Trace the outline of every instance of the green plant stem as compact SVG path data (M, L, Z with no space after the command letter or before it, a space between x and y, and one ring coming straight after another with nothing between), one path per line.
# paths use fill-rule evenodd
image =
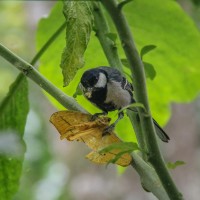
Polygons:
M0 45L0 54L3 58L9 62L22 72L23 74L31 79L47 92L63 105L63 106L67 108L67 109L74 110L86 113L87 111L78 104L75 100L75 99L67 95L57 88L49 81L43 76L31 65L14 54L1 44Z
M149 165L135 152L132 153L133 160L131 164L135 169L140 176L141 182L142 185L144 189L150 191L160 200L169 200L168 194L167 194L162 185L157 174L153 168Z
M116 44L110 39L105 35L111 32L110 31L106 20L102 10L101 5L99 2L95 2L93 3L93 7L94 13L93 11L94 16L95 26L96 35L98 38L103 49L105 56L106 56L110 66L116 68L123 73L123 67L118 55Z
M67 96L59 90L41 75L28 63L24 61L11 52L2 45L0 43L0 55L12 64L16 66L19 70L23 72L19 75L23 78L26 77L23 75L25 75L30 78L47 92L53 96L64 106L69 109L85 112L82 107L79 106L75 101L75 99L71 99L73 98ZM143 161L142 160L136 153L133 153L134 163L132 163L132 165L140 175L142 182L145 187L146 188L150 190L160 199L168 200L167 196L165 192L162 188L160 188L159 180L156 176L154 170L148 166L148 164ZM44 49L44 47L38 52L34 58L31 63L34 64L38 59L44 52L50 44L47 40L47 42Z
M138 114L133 112L134 111L127 110L127 114L130 119L132 125L136 134L137 139L140 149L144 150L142 152L142 156L145 161L147 160L147 151L145 141L143 135L143 134L140 123L138 121Z
M106 56L110 66L115 67L123 73L123 67L120 59L118 53L116 45L105 35L110 32L109 27L107 21L103 13L102 8L100 3L94 2L94 14L95 28L96 34L104 51L104 53ZM145 146L144 137L142 137L142 133L140 125L133 112L129 111L128 114L128 115L131 120L133 127L135 131L138 142L140 148L145 150ZM146 156L146 155L144 152L143 155L144 159Z
M111 16L119 34L120 39L131 69L132 75L134 82L135 93L137 102L141 103L145 106L146 110L149 115L144 115L142 109L138 108L140 118L140 122L142 127L142 131L144 136L147 147L148 153L148 159L156 171L162 183L162 184L169 196L171 200L177 199L175 200L183 199L181 194L178 190L171 177L167 169L160 152L157 143L155 134L155 130L150 112L147 95L146 84L143 64L138 53L134 43L130 29L128 24L121 10L118 6L116 0L101 0L101 1Z
M44 53L53 42L58 36L66 27L66 22L64 22L55 32L47 41L38 52L34 57L31 62L31 63L29 64L34 65Z

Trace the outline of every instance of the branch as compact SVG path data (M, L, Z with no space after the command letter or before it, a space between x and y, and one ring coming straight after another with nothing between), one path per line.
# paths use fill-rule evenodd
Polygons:
M102 9L101 4L94 2L94 13L93 11L94 16L96 36L97 36L106 56L110 66L115 67L120 71L123 73L123 67L120 59L118 53L117 48L113 42L106 36L109 32L110 33L109 27L103 13ZM128 111L128 115L132 123L133 127L135 131L138 142L140 148L145 150L145 146L144 137L143 137L140 125L138 122L138 120L136 118L136 114ZM143 157L145 157L147 155L143 153Z
M138 144L140 148L140 149L144 150L142 152L142 156L145 161L147 160L147 153L146 144L144 138L143 131L142 133L142 128L140 124L140 122L138 122L138 116L139 118L138 114L133 112L134 111L127 110L127 114L131 122L132 126L134 129L136 136Z
M1 44L0 45L0 54L3 58L9 62L22 72L23 74L31 79L48 93L52 96L65 107L68 109L73 110L79 111L85 113L86 113L86 110L79 105L75 100L75 99L67 95L57 88L49 81L43 76L31 65L10 51L5 47Z
M133 152L132 155L133 159L132 166L137 172L139 175L141 180L141 184L142 184L144 188L152 192L158 199L169 200L168 196L161 183L154 169L148 165L145 161L143 161L137 153ZM122 66L117 50L117 48L112 48L113 44L111 40L107 40L106 35L109 31L109 27L108 27L106 19L102 13L102 9L100 5L95 3L94 7L94 11L95 27L97 32L97 36L99 40L110 65L114 64L117 65L112 67L117 67L122 73ZM144 150L142 153L144 159L147 155L145 151L145 147L144 140L141 129L140 123L138 123L137 115L133 112L128 111L128 115L130 119L136 134L139 145L140 148Z
M143 160L137 153L134 152L132 153L133 161L131 164L135 169L140 176L141 182L142 185L144 189L150 191L160 200L169 200L168 194L166 192L163 187L157 174L154 169Z
M144 105L148 113L148 116L143 114L142 109L138 108L143 134L145 138L146 146L147 144L148 156L149 162L152 164L158 175L161 181L163 186L171 199L176 200L182 199L182 194L178 190L171 177L167 169L160 152L157 143L155 134L155 130L152 119L148 102L145 76L143 64L138 53L134 43L130 29L128 24L122 12L118 7L116 0L101 0L103 4L108 11L111 16L119 34L121 42L125 52L126 56L131 67L132 76L134 81L134 86L135 90L136 100Z
M99 2L94 2L93 5L93 12L95 24L96 37L97 36L101 45L105 55L109 63L109 65L115 68L116 68L123 73L122 67L123 69L123 67L118 55L116 44L110 39L107 36L110 32L107 22L105 18L102 10L101 5Z

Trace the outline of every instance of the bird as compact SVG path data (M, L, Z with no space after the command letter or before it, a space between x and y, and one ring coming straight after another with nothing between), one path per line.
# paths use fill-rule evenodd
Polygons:
M93 120L100 115L107 115L109 112L117 110L119 111L125 107L129 106L131 104L136 102L133 96L133 85L124 77L120 71L115 68L106 66L102 66L94 68L85 71L82 76L80 81L79 86L83 94L90 102L104 112L93 114ZM164 142L169 142L170 138L157 122L153 118L153 122L155 126L158 137ZM118 117L116 121L104 130L104 134L108 133L114 129L116 125L124 116L124 111L118 113Z

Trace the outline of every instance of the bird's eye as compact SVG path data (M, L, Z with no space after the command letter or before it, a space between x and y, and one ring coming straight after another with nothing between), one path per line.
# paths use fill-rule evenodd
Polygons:
M89 87L93 87L98 81L99 76L99 72L98 74L97 72L93 70L88 70L90 71L86 71L83 75L81 79L81 81L82 85L86 88Z
M88 81L89 85L92 86L93 86L97 83L98 79L96 76L91 77Z

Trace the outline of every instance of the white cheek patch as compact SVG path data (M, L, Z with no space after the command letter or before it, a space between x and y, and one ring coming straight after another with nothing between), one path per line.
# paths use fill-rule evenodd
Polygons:
M121 83L112 81L107 84L107 97L105 102L107 103L111 102L114 103L118 110L119 109L120 109L124 107L129 105L131 102L131 96L128 91L124 89L121 87Z
M104 88L105 87L107 83L107 79L105 75L106 74L104 74L100 72L98 82L93 86L97 88L102 88L100 87Z

